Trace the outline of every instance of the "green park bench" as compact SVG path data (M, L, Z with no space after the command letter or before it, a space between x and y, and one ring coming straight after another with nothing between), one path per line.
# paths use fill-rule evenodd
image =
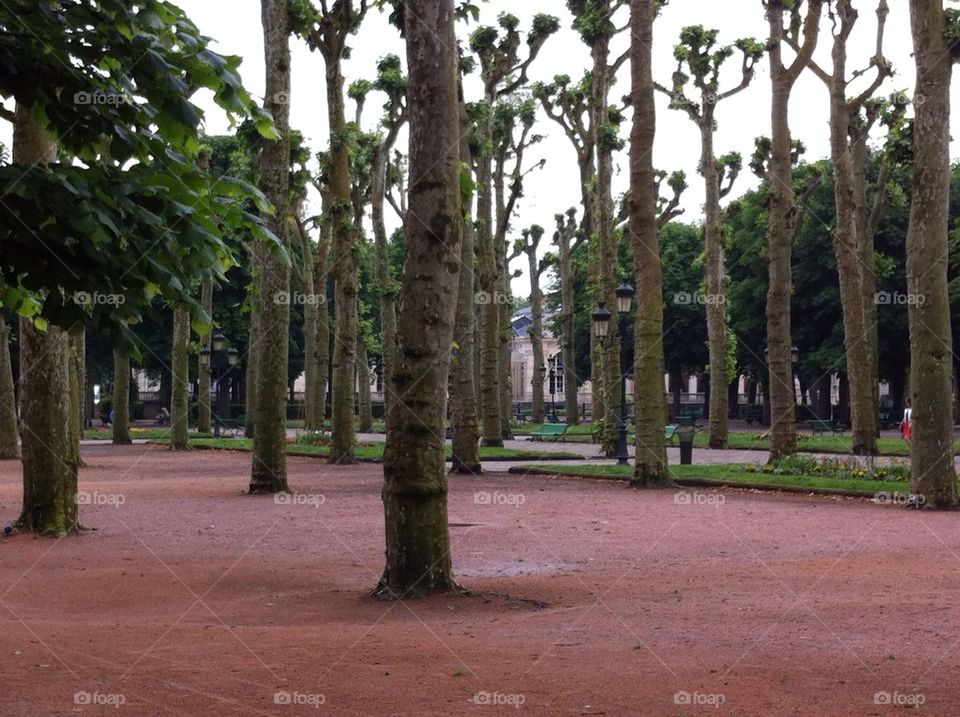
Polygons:
M235 419L227 419L214 416L214 420L215 426L219 426L221 435L230 435L234 437L241 435L245 432L246 424L246 417L242 416Z
M531 431L530 436L530 440L541 440L548 438L555 440L561 440L565 441L565 435L568 428L567 424L558 424L544 424L537 430Z
M763 415L763 406L758 404L749 404L740 406L739 409L740 418L750 425L755 422L760 425Z
M814 419L806 422L811 431L816 435L822 433L843 434L843 428L832 420L822 419Z
M674 439L677 435L679 427L678 425L666 425L664 433L665 434L665 438L672 446Z

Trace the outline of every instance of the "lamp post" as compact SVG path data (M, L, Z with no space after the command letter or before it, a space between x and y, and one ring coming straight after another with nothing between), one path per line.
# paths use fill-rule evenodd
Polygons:
M625 344L626 320L632 308L632 301L635 294L634 287L625 282L616 289L620 353L621 395L616 456L618 465L629 465L629 457L627 445L627 406L626 379L628 370L627 361L627 353ZM592 315L594 335L603 343L609 334L609 326L612 315L602 301Z
M212 349L204 347L200 352L200 362L202 366L210 369L210 375L215 380L218 410L214 415L214 435L220 438L223 416L229 417L230 412L229 393L225 389L227 385L227 377L231 369L237 364L239 357L239 351L232 347L225 351L226 338L222 332L216 332L212 338ZM209 387L201 387L201 390L209 390Z
M548 359L549 367L549 384L551 399L550 421L553 423L558 423L559 421L556 410L555 394L557 371L557 361L555 356Z

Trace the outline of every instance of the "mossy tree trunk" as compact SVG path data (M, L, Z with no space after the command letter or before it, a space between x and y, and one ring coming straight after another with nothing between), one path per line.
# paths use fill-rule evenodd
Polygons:
M197 430L201 433L211 433L211 373L210 362L198 361L197 375L198 379L198 417ZM213 285L209 279L201 283L201 302L205 311L212 321L213 309ZM208 350L212 349L212 337L213 331L212 323L209 329L200 339L201 346Z
M75 413L71 411L69 341L68 333L52 325L43 332L27 319L20 319L20 371L22 438L23 490L22 510L16 525L18 529L48 535L63 535L78 529L77 504L78 457L71 441L72 426L75 422ZM26 167L53 162L56 158L55 147L36 118L32 108L18 102L15 109L13 147L14 164Z
M475 229L471 210L472 194L464 200L459 282L453 346L451 358L449 393L452 434L452 472L464 474L477 474L482 470L479 458L479 433L475 376L476 347L475 342L475 273L474 269ZM458 89L458 98L460 129L460 160L461 172L468 172L468 168L473 166L469 137L470 130L461 82Z
M566 424L571 425L578 425L580 421L578 406L578 382L575 359L575 296L574 273L572 257L583 241L583 235L577 238L577 229L575 221L575 210L570 209L565 223L563 215L556 215L557 230L555 234L555 243L558 248L558 269L561 287L561 346L563 365Z
M391 419L385 450L383 499L385 511L386 565L377 592L394 599L458 589L452 575L447 506L447 484L444 453L444 397L448 379L449 350L453 337L460 269L461 205L459 157L458 71L453 0L408 0L406 6L407 54L410 77L408 104L410 116L410 164L409 217L405 227L407 241L396 360L390 379L397 394L404 396Z
M914 102L915 112L913 140L914 166L911 209L907 239L907 285L909 295L924 298L909 303L910 346L911 352L910 386L913 404L913 434L911 454L912 493L925 497L925 504L933 508L954 509L957 504L953 425L952 385L952 333L947 276L950 181L950 95L953 58L946 39L943 0L910 0L911 21L916 67L915 96L924 100Z
M189 450L189 371L188 356L190 336L190 315L187 309L176 307L173 316L173 333L171 363L172 394L171 403L171 428L170 447L174 450Z
M656 119L652 70L653 27L657 12L657 0L631 0L631 53L632 99L635 110L630 145L630 200L629 232L634 245L634 267L637 290L637 312L635 324L634 399L636 407L636 462L631 484L640 487L667 485L671 483L668 469L664 434L666 415L664 386L663 315L662 277L657 219L657 197L653 159Z
M12 370L12 365L10 349L10 331L0 310L0 459L14 459L20 457L19 431L16 401L16 393Z
M279 301L278 296L290 294L290 269L285 262L272 254L264 253L261 267L259 304L262 347L258 359L258 396L254 421L255 427L249 493L254 494L287 491L286 454L286 417L290 310L288 301ZM260 189L275 208L269 220L270 229L286 246L290 221L289 175L290 153L289 100L290 80L289 21L287 0L261 0L261 10L266 72L266 105L281 136L277 141L264 140L260 168Z
M112 441L113 445L127 445L132 443L130 433L130 399L129 395L131 372L130 360L127 354L114 350L113 355L114 370L113 383L113 394L112 398L113 404Z

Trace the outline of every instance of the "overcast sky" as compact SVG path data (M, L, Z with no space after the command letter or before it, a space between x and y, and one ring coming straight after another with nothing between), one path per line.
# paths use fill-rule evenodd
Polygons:
M667 85L675 66L671 53L681 28L692 23L720 29L720 42L731 43L744 35L764 39L767 31L760 0L672 0L655 25L654 78ZM513 225L515 231L536 222L552 229L554 214L579 205L580 196L574 152L560 128L544 117L538 130L547 138L529 154L531 159L547 158L546 168L529 176ZM262 97L264 85L263 55L259 0L177 0L204 33L216 39L216 51L243 56L241 71L246 85L256 97ZM589 65L589 51L572 29L564 0L490 0L480 4L483 24L494 24L499 13L506 10L521 18L521 27L527 29L534 14L547 12L560 17L562 30L548 41L531 72L532 79L548 81L558 73L578 78ZM696 173L699 150L699 131L685 114L667 109L665 99L659 96L655 164L661 170L686 170L690 187L684 198L685 220L699 219L703 197L702 180ZM718 106L717 154L738 150L748 159L756 136L769 134L769 71L764 58L750 88ZM292 38L292 126L305 134L314 152L326 146L328 139L324 93L324 67L322 57L309 51L303 42ZM824 85L807 71L796 86L791 106L791 122L794 135L808 146L807 160L828 155L827 95ZM344 64L347 81L373 77L378 59L389 52L405 57L402 40L381 14L373 9L352 43L352 58ZM901 89L912 91L914 80L907 1L891 0L885 52L897 75L884 86L884 94ZM850 70L866 65L873 52L876 31L875 0L855 0L861 16L850 45ZM228 132L226 117L204 96L198 100L206 110L206 131L210 134ZM816 57L823 67L830 68L829 26L825 19ZM625 151L616 157L615 193L627 188L627 156ZM629 92L629 67L626 63L611 94L613 99ZM732 195L736 196L757 184L755 179L746 168ZM730 58L725 88L739 81L739 59ZM367 124L374 125L380 104L372 98L366 112ZM625 32L614 41L614 57L627 48L628 36ZM515 281L514 290L522 296L528 291L526 277ZM476 80L467 86L468 101L480 97ZM465 38L477 25L460 25L459 32ZM624 128L625 138L629 132L629 121ZM956 158L956 142L951 153Z

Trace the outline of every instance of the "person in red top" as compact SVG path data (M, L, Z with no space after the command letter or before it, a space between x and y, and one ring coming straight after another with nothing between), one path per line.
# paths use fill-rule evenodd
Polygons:
M907 442L911 442L912 436L912 403L909 397L906 401L906 405L900 427L902 436Z

